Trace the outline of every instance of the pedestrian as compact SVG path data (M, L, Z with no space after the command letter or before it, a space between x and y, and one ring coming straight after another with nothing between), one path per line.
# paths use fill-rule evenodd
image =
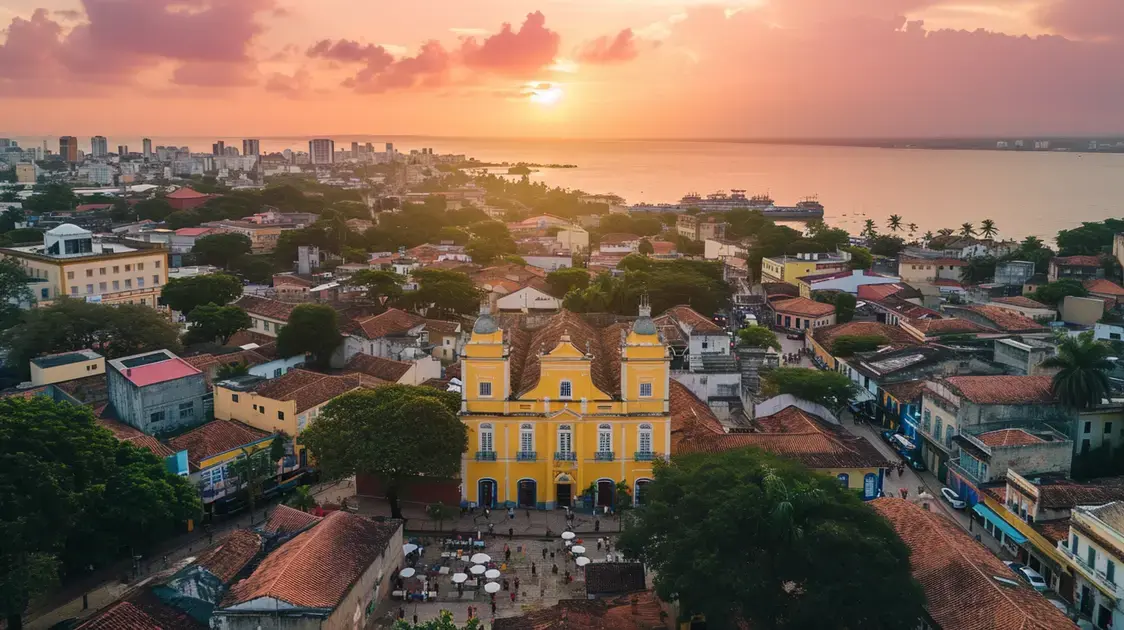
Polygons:
M513 507L509 507L508 510L508 515L510 520L514 520L515 518L515 511Z
M531 575L534 576L536 575L536 566L534 562L532 562L531 569Z
M603 542L602 538L598 538L597 543L597 550L600 552L602 548Z
M504 591L508 591L510 588L510 584L508 578L504 577L502 581L502 586Z
M542 550L542 558L545 562L547 555L548 552L546 547L545 546Z
M405 617L405 613L404 609L400 607L399 611L398 612L398 619L404 619Z
M511 554L511 553L510 549L505 549L505 562L510 562Z
M514 579L514 588L516 592L518 592L520 585L520 580L518 576L517 575Z
M903 487L899 489L899 492L902 499L906 499L908 495L908 489Z
M595 517L595 531L599 532L600 530L600 523L599 519Z
M558 567L556 563L552 565L552 574L558 575Z
M490 522L488 524L488 530L490 535L494 535L494 524Z
M514 532L513 528L509 528L509 540L514 538L513 537Z
M510 594L510 599L513 605L515 603L516 597L516 593L517 592L513 591Z
M491 603L491 610L493 618L495 617L496 613L496 604L494 600Z
M486 519L490 518L490 509L486 507L485 507L484 511L484 515Z
M435 582L434 583L433 587L434 589L434 593L435 597L439 596L439 583Z
M463 595L463 582L457 584L458 594L458 596Z
M418 615L415 613L413 616L413 623L416 627L418 623Z
M531 518L531 514L529 509L526 509L525 512L526 517L529 522Z
M550 555L551 560L554 560L555 558L555 552L551 550Z

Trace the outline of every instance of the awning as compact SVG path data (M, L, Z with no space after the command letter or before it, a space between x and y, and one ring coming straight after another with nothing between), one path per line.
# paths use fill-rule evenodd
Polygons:
M972 509L976 513L993 524L997 528L1003 532L1006 538L1017 544L1022 544L1026 542L1027 538L1015 529L993 511L982 503L977 503Z

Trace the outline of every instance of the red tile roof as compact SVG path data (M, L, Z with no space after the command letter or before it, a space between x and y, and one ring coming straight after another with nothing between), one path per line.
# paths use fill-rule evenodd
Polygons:
M361 384L359 378L354 375L332 376L294 368L281 377L264 382L256 391L256 394L274 400L293 400L296 404L296 412L299 413L315 407L349 391L359 388Z
M100 419L96 422L101 427L111 431L119 441L128 442L138 447L149 451L161 458L172 455L176 452L155 438L119 421L108 419Z
M182 187L166 195L166 199L195 199L209 197L210 195L198 192L189 187Z
M425 319L425 329L429 332L431 337L435 335L440 336L451 336L457 334L460 324L456 322L445 321L443 320Z
M985 547L971 538L961 527L936 511L923 510L921 506L903 499L881 498L871 503L890 523L904 543L911 548L910 563L914 578L921 584L927 599L926 611L939 627L960 630L1049 630L1076 629L1075 625L1042 596L1012 573L1001 560ZM1004 578L1004 582L997 581L996 577Z
M241 308L248 313L280 321L287 321L292 310L298 305L249 295L244 295L231 304Z
M1051 521L1036 521L1030 525L1033 529L1049 541L1054 544L1069 538L1070 534L1070 518L1065 518Z
M322 518L284 505L278 505L270 514L266 523L263 527L264 531L273 533L290 534L301 531L314 524L320 522Z
M1124 288L1106 279L1100 278L1085 281L1084 286L1090 293L1097 294L1115 296L1124 296Z
M978 404L1026 405L1037 404L1054 404L1054 397L1052 391L1052 378L1048 376L954 376L942 380L955 392L972 402Z
M223 599L221 606L225 608L263 597L270 597L297 607L334 609L352 589L356 582L382 554L389 552L393 558L397 550L388 550L388 544L402 526L402 522L395 520L377 522L342 511L334 511L314 526L282 545L267 557L250 576L234 585Z
M935 278L931 283L936 286L950 287L959 288L963 288L962 283L956 280L949 279Z
M492 625L492 630L569 630L577 628L588 630L665 630L670 627L665 618L659 599L653 593L643 593L636 597L635 608L629 595L610 600L602 599L561 600L553 606L527 611L518 616L496 618Z
M183 237L197 237L205 235L211 232L215 228L199 227L186 227L175 230L175 235Z
M375 377L384 381L396 383L409 372L413 365L407 362L397 361L365 354L356 354L345 366L345 370L352 371Z
M984 444L990 447L1025 446L1036 444L1044 442L1044 440L1021 429L1004 429L987 432L977 435L976 438Z
M1050 309L1049 306L1024 296L1014 296L1010 297L993 298L992 302L1030 309Z
M679 443L686 439L696 439L710 435L725 435L725 429L708 405L699 399L684 385L673 378L669 383L669 401L671 432L671 447L673 452L677 452Z
M113 206L113 204L81 204L76 207L74 211L81 213L81 212L96 211L111 209Z
M167 360L125 369L122 375L136 386L141 387L201 374L201 371L180 358L176 357Z
M978 314L994 324L997 329L1007 332L1043 331L1049 329L1046 326L1015 311L987 305L971 305L973 306L958 307Z
M930 319L910 320L908 324L927 336L935 336L953 334L970 334L994 332L994 330L971 321L957 318L943 318L939 319Z
M395 308L389 308L383 313L362 319L357 319L356 322L364 337L371 340L396 335L404 335L410 330L426 323L425 319L417 315Z
M1100 258L1096 256L1086 255L1076 255L1078 256L1061 257L1057 257L1051 260L1051 264L1055 264L1059 266L1079 266L1098 267L1101 265Z
M664 241L650 241L653 247L653 255L668 255L678 252L675 243Z
M763 282L761 285L768 299L781 296L799 296L799 288L793 285L783 282Z
M905 286L899 283L893 284L885 284L863 285L858 288L858 299L863 300L880 300L893 295L905 289Z
M217 455L241 448L268 437L269 433L235 421L216 419L169 440L169 444L176 450L187 450L188 460L193 470L197 470L201 461Z
M591 377L594 385L603 392L611 396L620 394L620 356L618 348L620 341L620 330L626 329L626 324L614 324L599 330L577 314L564 310L550 317L544 326L532 331L521 327L509 331L510 345L510 368L516 394L520 396L531 390L538 384L540 375L540 352L551 352L560 342L563 335L568 334L573 345L583 352L588 352L594 356L591 362Z
M913 380L904 382L881 385L882 389L888 393L901 403L906 404L913 402L919 402L922 394L925 388L925 380Z
M260 535L254 532L246 530L235 530L217 546L197 559L196 564L213 574L224 584L230 583L237 575L257 554L262 548L262 539Z
M207 630L207 625L196 620L186 612L165 603L156 596L146 587L140 587L119 601L78 625L74 630Z
M887 338L895 345L918 345L917 340L899 327L875 322L852 321L845 323L814 329L812 333L813 339L821 346L830 350L835 339L841 336L881 336Z
M1072 508L1078 505L1100 505L1115 501L1124 501L1124 476L1098 479L1084 483L1067 480L1060 483L1043 484L1038 486L1038 503L1039 507L1050 509L1063 509Z
M773 308L776 312L791 315L817 318L826 316L835 312L835 308L833 305L821 303L805 298L799 297L796 298L778 301L773 303Z
M724 334L723 329L716 324L710 319L702 315L686 305L680 305L667 309L664 314L669 315L682 325L686 327L691 334Z

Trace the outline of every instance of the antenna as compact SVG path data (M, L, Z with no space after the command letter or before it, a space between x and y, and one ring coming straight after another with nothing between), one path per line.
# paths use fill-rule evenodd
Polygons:
M639 311L640 317L651 317L651 308L649 294L646 292L640 296Z

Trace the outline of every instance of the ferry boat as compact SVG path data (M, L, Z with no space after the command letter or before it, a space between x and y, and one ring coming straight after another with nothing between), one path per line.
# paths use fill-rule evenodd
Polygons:
M776 219L815 219L824 217L824 206L813 196L802 199L794 206L778 206L770 196L764 195L747 196L744 189L732 189L729 194L721 191L704 196L694 193L688 193L676 204L636 204L629 209L633 212L684 212L690 208L697 208L703 212L719 212L742 208L759 211L766 216Z

